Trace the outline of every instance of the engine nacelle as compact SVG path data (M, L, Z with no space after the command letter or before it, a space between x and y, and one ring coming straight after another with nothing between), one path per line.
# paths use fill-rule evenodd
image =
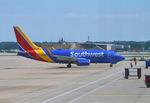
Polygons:
M90 60L88 59L81 59L77 60L77 65L80 66L89 66L90 64Z

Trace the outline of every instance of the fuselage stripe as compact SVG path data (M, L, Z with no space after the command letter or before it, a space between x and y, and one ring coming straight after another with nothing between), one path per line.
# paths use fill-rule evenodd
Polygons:
M36 58L34 58L27 52L21 47L19 43L18 42L18 46L24 51L22 52L26 52L30 58L34 59Z

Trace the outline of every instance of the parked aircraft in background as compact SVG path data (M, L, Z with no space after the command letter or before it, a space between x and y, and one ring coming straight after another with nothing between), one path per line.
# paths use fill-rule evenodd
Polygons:
M77 66L89 66L91 62L92 63L110 63L110 66L112 66L112 64L116 64L116 63L125 59L124 56L122 56L117 53L112 51L100 50L64 50L62 49L50 50L49 51L47 47L43 48L37 46L32 42L30 40L17 25L13 27L15 32L16 37L20 52L18 52L18 55L22 56L36 60L47 62L56 63L63 63L67 64L67 67L70 68L71 66L71 64L77 64Z

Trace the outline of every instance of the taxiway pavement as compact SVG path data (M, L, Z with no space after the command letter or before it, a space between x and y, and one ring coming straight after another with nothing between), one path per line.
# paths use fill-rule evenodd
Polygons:
M148 103L150 99L149 100L150 94L150 88L146 88L144 81L144 73L150 73L150 70L144 68L145 64L144 62L138 62L138 67L142 67L142 76L141 80L136 77L129 77L129 79L124 79L124 68L130 66L130 61L124 61L117 64L110 68L108 64L92 64L87 67L79 67L75 65L71 68L66 68L66 64L60 64L46 63L32 60L17 56L0 56L0 103Z

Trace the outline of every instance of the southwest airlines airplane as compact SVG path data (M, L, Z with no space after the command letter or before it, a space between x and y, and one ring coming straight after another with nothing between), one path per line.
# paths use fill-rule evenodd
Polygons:
M48 50L48 48L47 47L43 48L37 46L32 42L30 40L23 32L18 26L13 26L16 37L20 52L19 50L18 55L22 56L36 60L47 62L56 63L66 63L68 68L71 68L71 64L77 64L77 66L89 66L91 62L92 63L110 63L111 68L112 66L112 64L116 64L116 63L125 59L125 58L117 53L112 51L100 50L65 50L61 49L53 50Z

